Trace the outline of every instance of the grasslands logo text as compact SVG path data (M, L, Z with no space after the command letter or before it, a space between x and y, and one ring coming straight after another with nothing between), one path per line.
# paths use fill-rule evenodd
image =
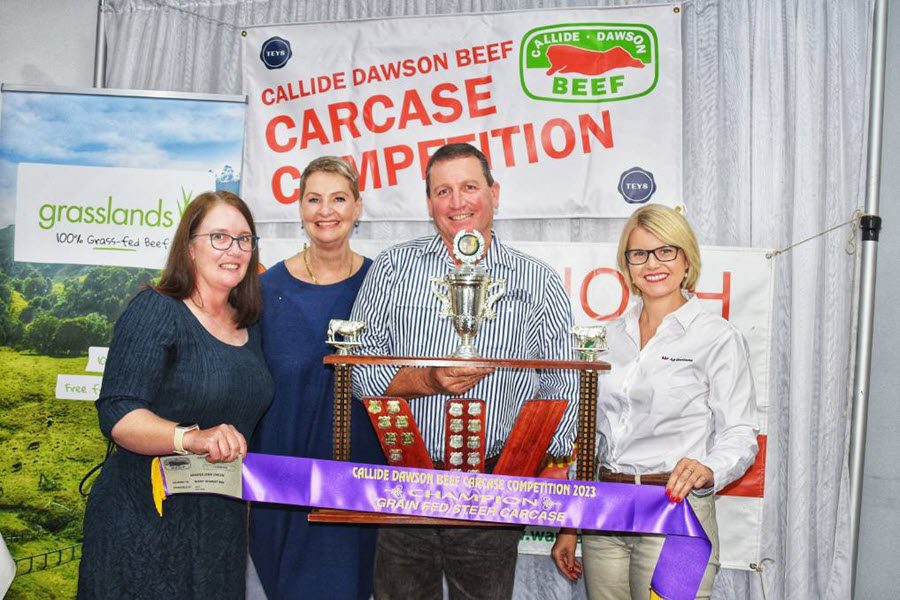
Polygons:
M527 32L520 46L520 77L523 90L532 99L559 102L604 102L625 100L646 95L654 89L659 78L658 43L656 32L651 26L640 24L575 23L538 27Z
M111 195L104 200L93 204L82 204L72 203L66 204L44 203L38 207L38 226L44 230L49 230L60 224L112 225L123 226L136 226L156 228L171 228L176 224L192 199L192 192L181 189L181 200L176 200L176 209L166 208L163 199L159 198L153 207L145 208L136 208L118 205Z

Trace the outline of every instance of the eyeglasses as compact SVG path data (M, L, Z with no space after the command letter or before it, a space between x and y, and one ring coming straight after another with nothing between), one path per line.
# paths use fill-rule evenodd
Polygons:
M626 250L624 254L626 261L629 265L635 266L644 264L648 261L651 254L660 262L671 262L677 258L680 248L676 246L666 245L651 250L645 249L634 249Z
M222 232L211 232L213 233L192 234L191 239L208 236L211 245L215 250L226 251L230 249L235 241L237 242L239 249L245 252L250 252L257 249L258 246L259 236L251 235L244 235L236 237Z

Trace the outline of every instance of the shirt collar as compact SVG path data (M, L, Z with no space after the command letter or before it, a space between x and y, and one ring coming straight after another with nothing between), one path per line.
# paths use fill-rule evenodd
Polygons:
M627 335L634 340L637 346L640 347L640 334L638 320L642 309L643 303L641 297L635 297L636 299L626 310L622 316L622 321Z
M689 300L670 315L677 320L684 330L687 330L690 325L703 311L703 309L699 299L696 295L685 292L685 296Z
M696 295L686 292L682 292L684 296L689 300L686 303L664 318L663 322L673 320L681 327L683 331L686 331L690 325L703 311L702 305ZM625 326L626 332L632 337L639 340L639 328L638 321L643 305L643 299L637 296L636 299L626 310L622 316Z
M435 235L420 250L421 254L432 254L444 257L449 260L449 254L446 250L446 248L440 235Z

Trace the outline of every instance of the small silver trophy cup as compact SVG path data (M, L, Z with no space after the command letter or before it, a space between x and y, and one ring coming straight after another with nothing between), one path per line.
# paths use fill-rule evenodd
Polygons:
M571 331L575 341L573 350L578 353L580 360L594 362L599 361L600 354L608 350L606 338L606 328L603 326L574 326Z
M434 277L430 279L432 293L441 301L440 318L450 318L456 332L461 338L461 342L451 356L458 358L480 358L473 342L475 336L479 330L484 319L491 319L495 317L494 305L505 293L505 280L501 279L493 280L484 267L476 264L484 255L484 240L479 231L459 231L453 241L454 256L462 263L443 278Z

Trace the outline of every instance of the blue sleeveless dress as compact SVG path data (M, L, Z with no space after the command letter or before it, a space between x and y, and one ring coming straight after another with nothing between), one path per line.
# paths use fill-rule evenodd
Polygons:
M314 285L298 280L290 274L283 262L266 271L261 278L264 306L261 324L264 355L275 384L274 401L258 426L251 442L252 451L263 453L328 459L332 457L333 369L322 364L323 357L334 352L325 342L328 322L334 318L348 319L355 298L372 261L366 258L362 268L349 279L330 285ZM261 582L269 600L293 599L368 599L372 592L372 574L376 528L369 526L309 524L307 508L257 503L251 506L250 551ZM351 461L384 464L384 457L362 404L354 400L351 429Z

